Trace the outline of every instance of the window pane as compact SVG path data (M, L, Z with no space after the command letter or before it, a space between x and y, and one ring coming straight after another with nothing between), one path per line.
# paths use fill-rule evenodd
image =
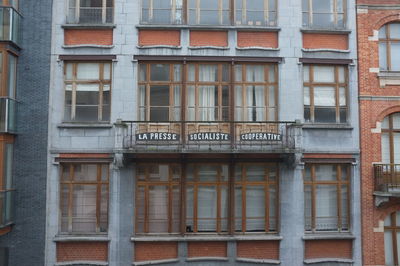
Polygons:
M242 187L240 186L236 186L235 189L235 231L242 231Z
M385 231L384 234L385 253L385 264L388 265L395 265L394 263L393 248L392 231Z
M235 70L235 81L240 82L238 81L242 81L242 69L243 69L242 65L236 65L234 66Z
M306 185L305 187L304 185L304 192L305 200L304 198L305 210L305 229L306 231L310 231L312 228L312 192L311 187L310 185Z
M218 166L212 165L200 165L197 167L198 173L198 180L201 181L217 181Z
M262 165L250 165L246 167L246 171L247 181L265 181L265 167Z
M387 133L382 133L381 136L381 142L382 162L387 164L390 163L390 145L389 134Z
M154 233L168 232L168 192L166 186L149 186L149 232Z
M270 226L269 230L272 231L277 231L277 213L276 204L278 199L277 198L277 190L274 186L270 186L269 189L269 228Z
M168 64L151 64L150 67L150 76L152 81L168 81L170 80L169 73L170 73L169 68L170 65Z
M137 190L136 201L136 233L144 233L144 229L145 211L145 193L144 189L146 189L142 186L138 186Z
M215 186L199 186L198 189L198 232L212 231L216 231L216 226L217 204L218 204L217 197L217 191Z
M400 23L391 23L390 25L389 23L390 37L392 39L400 39Z
M310 78L310 72L309 74L310 68L309 66L304 66L303 69L303 80L304 82L308 82L310 81L309 76Z
M107 232L108 226L108 185L102 185L101 187L101 191L100 210L100 222L99 220L100 229L99 227L100 232Z
M394 71L400 71L400 42L391 42L391 70Z
M380 28L378 37L380 38L378 39L386 39L387 35L386 37L386 25L384 25L384 26Z
M334 75L334 67L330 66L314 66L314 82L328 82L332 83L335 82Z
M394 162L396 164L400 164L400 133L393 133L393 144Z
M380 69L385 70L387 70L388 69L387 64L387 49L386 42L380 42L379 45L379 63Z
M88 233L92 232L96 232L96 185L74 185L73 197L72 216L72 232L84 232Z
M393 129L400 129L400 113L395 113L391 115L393 120Z
M13 186L13 181L12 177L13 177L12 173L13 167L13 144L5 144L5 148L4 169L4 180L5 178L4 184L4 188L7 189L11 189Z
M97 179L97 165L93 164L75 164L74 167L74 181L96 181Z
M341 220L342 218L341 224L342 230L349 230L349 226L348 221L349 220L348 213L348 201L349 203L348 194L348 189L347 185L342 185L341 188Z
M263 82L265 81L264 72L264 66L258 65L247 65L246 68L246 81L251 82Z
M169 180L169 166L167 165L150 165L148 169L149 169L149 181L153 181L157 182L160 181L164 181L164 182Z
M316 225L316 229L320 231L326 231L337 230L338 226L337 203L337 189L336 185L317 185L316 188L316 211L315 209L316 215L315 219Z
M335 106L335 88L333 87L314 87L314 105L317 106Z
M265 191L263 186L247 186L246 193L246 231L254 232L255 231L265 231Z
M17 59L17 58L9 53L9 57L8 58L9 62L8 77L8 96L11 98L15 98L16 75Z
M304 105L309 106L311 105L310 96L310 88L308 87L304 87Z
M206 65L202 64L200 65L199 66L199 81L208 82L213 82L218 80L218 69L217 65Z
M170 100L169 91L169 86L167 85L152 85L154 86L150 86L150 105L153 106L169 106L169 98Z
M69 185L61 185L60 190L60 201L61 221L61 231L63 232L67 232L69 231L68 224L68 212L69 192Z
M178 186L174 186L172 192L172 232L179 232L180 230L180 205L181 207L180 198L180 189Z
M335 165L315 165L315 174L316 180L321 181L336 181L337 179L337 166Z
M77 79L80 80L98 80L99 78L99 64L97 63L78 63L77 66Z
M146 81L147 79L147 65L145 64L139 64L139 81Z

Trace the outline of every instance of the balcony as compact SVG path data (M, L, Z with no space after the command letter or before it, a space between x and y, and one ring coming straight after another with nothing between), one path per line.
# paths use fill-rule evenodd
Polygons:
M78 8L70 8L67 17L67 23L70 24L95 24L93 25L109 24L113 23L113 7L82 7Z
M374 164L375 189L374 196L375 194L375 200L376 206L380 206L383 203L389 201L389 197L400 197L400 164Z
M8 98L0 98L0 133L15 133L16 131L16 113L17 105L15 100Z
M20 30L21 16L14 8L8 7L0 7L0 40L3 41L11 41L18 45L19 45L20 41Z
M15 191L11 190L7 190L9 191L0 191L0 228L11 224L14 220L14 203Z
M124 153L157 152L180 152L184 153L209 152L232 152L243 153L255 152L272 153L294 153L299 147L301 135L301 125L297 122L234 122L223 121L203 122L205 121L159 122L129 121L118 121L115 125L117 130L116 137L116 143L117 149L121 149Z

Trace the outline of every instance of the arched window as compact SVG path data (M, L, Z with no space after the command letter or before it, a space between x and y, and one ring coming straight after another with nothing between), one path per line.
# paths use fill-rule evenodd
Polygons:
M400 164L400 113L394 113L389 115L383 120L382 125L382 135L381 139L382 149L382 162L386 164Z
M384 228L385 260L385 265L399 265L400 263L399 259L400 243L400 211L392 213L386 217L384 224Z
M400 71L400 23L391 23L383 26L379 31L379 64L381 70L392 71Z

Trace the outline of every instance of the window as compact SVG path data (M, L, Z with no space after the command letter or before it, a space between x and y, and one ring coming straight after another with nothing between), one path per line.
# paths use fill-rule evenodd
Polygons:
M1 83L0 90L0 132L16 132L16 100L15 102L16 94L16 84L17 62L17 57L13 54L9 52L4 51L0 51L0 79Z
M346 67L342 66L331 66L309 65L305 65L303 68L304 80L304 117L306 122L325 123L346 123L348 110L347 103L347 81L348 79Z
M172 0L168 1L160 0L142 0L141 15L141 22L145 24L178 24L201 25L232 25L271 26L276 26L277 10L277 5L276 0L187 0Z
M385 261L385 265L400 265L400 243L399 245L400 237L400 212L394 212L387 216L384 222L384 233Z
M178 164L138 164L136 172L136 200L135 221L137 234L158 233L220 233L224 234L230 232L229 226L232 225L232 232L277 232L278 169L276 164L237 164L231 180L229 177L230 173L228 164L214 163L193 163L185 166ZM184 218L181 214L182 205L185 209ZM229 212L229 206L234 206L234 212ZM229 203L229 193L233 193L233 197Z
M391 23L383 26L379 31L379 64L381 70L392 71L400 71L400 23Z
M307 27L316 28L345 28L346 6L346 0L302 0L303 18L303 26Z
M13 143L6 142L1 145L3 171L0 175L0 226L4 226L13 222L14 218L14 195L15 191L13 181Z
M98 121L110 121L111 75L111 63L107 62L101 63L92 63L87 62L77 63L67 62L65 65L64 77L65 83L65 120L68 121L91 122Z
M139 71L139 119L142 121L179 121L181 118L181 110L180 106L181 104L182 70L182 65L178 64L140 64Z
M277 231L278 189L278 171L275 164L240 164L236 166L235 173L235 231L240 232L260 232Z
M108 206L109 184L109 164L62 164L61 169L60 201L61 211L61 233L106 233L108 228Z
M187 91L187 113L186 119L190 121L227 121L229 118L229 97L230 73L228 64L188 64Z
M69 6L68 8L67 23L96 24L113 23L113 0L68 0Z
M276 26L277 11L276 4L276 0L236 0L235 2L236 6L235 7L236 11L235 16L236 25L262 26Z
M381 144L382 146L382 162L386 164L400 164L400 113L393 113L383 119L382 125Z
M275 121L277 118L277 65L235 65L235 117L237 121Z
M19 0L0 0L0 5L3 6L11 6L15 8L17 11L18 9Z
M349 231L349 223L350 177L350 169L349 165L339 164L329 164L325 165L321 164L309 164L305 166L304 177L305 212L305 231Z

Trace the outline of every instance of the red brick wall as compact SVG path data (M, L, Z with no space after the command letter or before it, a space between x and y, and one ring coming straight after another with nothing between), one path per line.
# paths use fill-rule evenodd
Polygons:
M113 30L111 29L64 29L64 39L65 45L82 45L86 44L99 45L113 45Z
M374 183L373 162L381 162L381 134L371 132L376 126L376 122L382 121L384 117L393 112L400 112L400 101L373 100L361 99L360 104L361 155L361 181L362 231L363 265L385 265L384 238L384 234L379 226L379 221L384 219L390 212L394 211L400 207L398 201L392 200L383 206L376 208L374 202ZM359 88L360 96L400 96L400 86L388 86L380 88L379 80L376 73L371 73L369 68L379 68L379 59L378 42L370 39L373 35L374 31L378 31L384 24L394 21L399 21L399 11L391 9L368 9L368 13L360 12L357 15L357 19L359 71ZM358 4L395 4L400 5L400 1L396 0L358 0Z
M57 258L57 262L74 261L108 261L108 242L58 242L56 248Z
M277 48L278 46L278 33L276 32L256 32L252 31L248 32L243 31L239 31L238 33L237 31L237 46L240 47L256 47Z
M305 242L305 259L328 258L339 258L352 259L352 240L310 240Z
M307 33L303 33L303 48L310 49L330 49L347 50L348 48L348 35L346 34L321 34Z
M264 259L270 259L279 260L279 241L238 241L237 244L237 257L243 258Z
M178 254L178 242L136 242L134 246L135 246L134 255L135 253L134 261L160 260L177 258Z
M190 46L217 46L224 47L228 46L228 32L224 31L190 31Z
M139 45L141 46L145 46L162 45L179 46L180 44L180 31L178 30L140 30L139 33Z
M205 241L203 242L188 242L188 247L187 245L188 253L188 257L226 257L227 255L227 242L211 241L207 242Z

